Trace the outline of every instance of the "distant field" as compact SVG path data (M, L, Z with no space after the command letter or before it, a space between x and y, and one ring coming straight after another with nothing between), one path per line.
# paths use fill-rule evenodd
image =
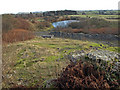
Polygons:
M83 17L83 18L90 17L91 17L104 18L104 19L109 18L118 18L120 16L116 15L68 15L70 16ZM116 19L115 19L110 19L108 20L117 21Z
M68 16L73 16L86 17L98 17L111 18L117 18L119 16L117 15L70 15Z

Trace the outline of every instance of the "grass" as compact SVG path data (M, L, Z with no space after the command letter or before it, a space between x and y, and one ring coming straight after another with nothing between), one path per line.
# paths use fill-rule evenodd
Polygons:
M111 47L107 45L104 45L100 43L92 43L94 42L76 40L68 39L57 38L51 39L46 39L39 37L38 37L36 38L22 42L18 42L6 45L7 46L3 46L3 75L4 77L3 82L3 86L4 88L11 87L15 85L17 85L32 86L39 85L37 86L41 87L43 86L45 81L51 79L57 78L62 69L63 68L64 68L70 63L65 56L67 55L71 52L73 52L77 50L85 50L89 51L93 49L89 47L91 46L96 47L101 47L98 49L104 49L105 46L107 48L105 49L112 51L116 51L116 53L118 49L117 48L119 47Z
M84 18L89 17L94 18L92 17L97 18L101 18L105 19L109 21L119 21L116 19L106 19L109 18L118 18L120 16L116 15L70 15L68 16L76 17L80 17Z
M73 16L86 17L96 17L109 18L117 18L119 16L117 15L70 15L68 16Z

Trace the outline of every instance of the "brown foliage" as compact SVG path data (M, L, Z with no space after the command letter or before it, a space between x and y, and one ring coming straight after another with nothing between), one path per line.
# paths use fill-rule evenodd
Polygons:
M31 25L27 20L20 18L16 18L17 20L16 27L14 28L19 29L31 30L35 29L32 27L32 23Z
M50 23L48 22L38 22L37 24L37 28L40 29L38 30L50 27Z
M56 83L56 87L59 88L94 88L98 89L111 88L118 86L119 86L118 82L117 81L115 82L107 81L105 77L105 74L107 74L103 71L99 71L95 69L95 66L87 62L83 62L81 61L76 64L73 64L73 63L67 66L64 70L61 75L58 79L54 80Z
M24 19L20 18L15 18L11 15L3 15L2 18L2 31L3 33L13 29L21 29L30 30L34 30L34 28L32 24L28 21Z
M89 32L94 33L95 33L102 34L100 33L109 34L118 34L118 28L101 28L97 29L89 29Z
M85 33L98 34L118 34L118 29L116 28L106 28L92 29L76 29L66 28L61 30L64 32L75 33L81 33L81 32Z
M11 30L6 33L4 33L2 34L2 38L3 42L12 43L12 42L23 41L28 40L34 38L34 34L33 36L32 32L22 29L13 29L15 30Z
M7 15L2 15L2 32L6 32L10 30L11 30L16 27L17 20L11 15L7 14L9 15L5 14Z

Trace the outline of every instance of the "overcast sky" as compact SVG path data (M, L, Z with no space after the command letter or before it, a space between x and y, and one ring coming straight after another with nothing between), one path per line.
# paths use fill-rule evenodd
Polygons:
M42 11L58 10L66 10L64 9L71 10L104 10L102 9L106 10L105 9L109 10L114 9L118 9L118 4L119 0L1 0L0 3L0 14L7 13L11 13L26 12Z

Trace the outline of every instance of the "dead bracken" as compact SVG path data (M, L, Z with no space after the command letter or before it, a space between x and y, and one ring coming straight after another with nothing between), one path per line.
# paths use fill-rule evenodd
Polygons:
M87 62L84 62L80 61L75 64L73 63L67 66L64 70L61 75L58 79L54 80L56 82L55 86L58 88L94 88L98 89L111 88L118 88L119 86L119 84L117 80L112 81L108 81L105 76L107 74L103 71L99 70L96 69L94 65Z

